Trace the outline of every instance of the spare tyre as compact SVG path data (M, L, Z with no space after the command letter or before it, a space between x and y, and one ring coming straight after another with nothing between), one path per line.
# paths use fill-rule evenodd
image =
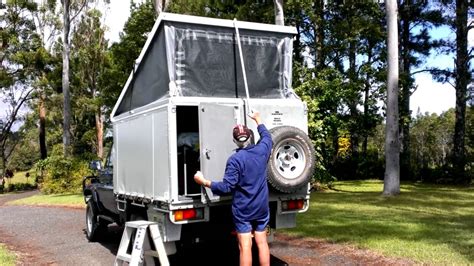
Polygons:
M268 181L272 187L281 192L287 193L291 193L296 191L302 187L307 185L313 174L315 163L315 152L313 144L305 132L295 127L289 126L280 126L270 130L273 142L273 148L268 163Z

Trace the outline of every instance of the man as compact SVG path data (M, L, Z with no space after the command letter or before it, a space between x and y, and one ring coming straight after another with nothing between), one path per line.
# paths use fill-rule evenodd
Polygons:
M260 265L270 265L270 255L266 235L266 227L269 221L268 187L266 178L267 174L266 166L272 149L272 141L270 133L262 123L260 115L257 111L249 116L257 123L260 136L260 141L255 145L251 144L251 131L245 125L236 125L233 130L233 139L238 147L237 152L230 156L227 162L223 180L222 182L211 181L204 178L201 172L197 172L194 177L195 181L199 184L211 188L212 192L218 195L232 193L233 197L232 206L233 219L237 233L239 243L240 255L240 265L252 265L252 254L251 250L252 242L252 231L254 231L255 240L258 248Z

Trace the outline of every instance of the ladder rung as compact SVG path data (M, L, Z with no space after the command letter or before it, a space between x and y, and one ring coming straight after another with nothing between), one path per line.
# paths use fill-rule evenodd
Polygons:
M143 221L139 220L141 221L136 221L126 222L125 226L129 228L137 228L143 226L148 226L152 224L154 224L154 222L147 221Z
M158 258L159 258L159 255L157 251L151 250L146 250L145 249L144 254L148 256L152 256Z
M118 261L119 260L130 262L131 260L131 255L125 254L126 255L119 254L118 253L116 257Z

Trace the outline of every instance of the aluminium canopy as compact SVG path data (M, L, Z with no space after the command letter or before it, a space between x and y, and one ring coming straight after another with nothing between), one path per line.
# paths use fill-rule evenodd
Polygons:
M248 85L249 94L250 98L286 98L294 96L291 86L292 47L293 39L296 29L292 27L190 16L167 13L162 13L158 18L152 30L149 35L146 43L112 113L112 117L122 114L164 98L171 97L205 97L238 98L246 97L240 58L237 42L235 25L238 27Z

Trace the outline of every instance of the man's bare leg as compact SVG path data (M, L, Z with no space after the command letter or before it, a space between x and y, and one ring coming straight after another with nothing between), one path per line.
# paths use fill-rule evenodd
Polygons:
M252 264L252 239L250 231L249 233L237 233L238 237L240 253L240 266L251 266Z
M260 232L255 231L255 239L259 254L259 261L261 266L269 266L270 264L270 255L269 248L267 240L267 235L266 231Z

